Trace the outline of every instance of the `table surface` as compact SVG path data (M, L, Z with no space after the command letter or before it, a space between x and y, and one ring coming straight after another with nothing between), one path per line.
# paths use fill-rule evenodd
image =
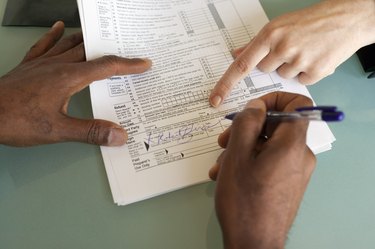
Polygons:
M72 248L181 248L222 248L221 235L214 209L213 196L215 186L213 182L197 185L127 206L118 207L113 202L100 150L97 146L75 143L65 143L27 148L14 148L0 145L0 248ZM353 56L336 70L335 74L324 79L309 89L317 104L335 104L347 113L345 122L329 125L337 139L331 151L318 155L317 167L313 176L290 234L286 248L353 249L367 249L375 247L375 166L375 151L372 140L375 136L375 80L367 80L356 56ZM0 76L17 65L27 50L47 29L32 27L0 27ZM317 1L283 0L261 0L269 18L306 6ZM73 97L69 111L71 115L87 118L92 116L88 89ZM3 16L6 0L0 0L0 15ZM68 29L67 33L74 33L78 29Z

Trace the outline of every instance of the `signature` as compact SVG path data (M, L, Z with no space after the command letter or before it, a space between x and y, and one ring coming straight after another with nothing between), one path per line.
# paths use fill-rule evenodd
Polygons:
M169 143L175 141L180 144L186 143L190 142L193 138L194 137L194 133L199 132L205 132L213 128L220 126L220 120L216 121L218 122L212 124L210 123L204 123L206 124L198 123L192 123L186 126L184 126L176 130L171 130L163 132L161 132L157 134L148 133L147 138L147 144L151 146L156 146L162 144Z

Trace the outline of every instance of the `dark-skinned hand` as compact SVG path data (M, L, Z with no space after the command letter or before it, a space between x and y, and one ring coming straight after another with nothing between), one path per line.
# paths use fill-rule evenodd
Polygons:
M210 172L210 177L217 180L217 185L215 198L216 210L223 234L225 249L250 248L264 249L273 248L283 248L290 228L293 222L316 162L315 157L306 144L306 135L308 124L306 120L287 121L272 125L272 129L265 129L266 110L287 111L293 111L298 107L311 105L312 101L305 96L288 93L277 92L269 94L249 102L244 110L234 117L232 126L219 136L219 145L225 149Z
M112 56L106 56L86 62L82 34L78 33L62 38L64 31L64 26L63 22L57 22L28 52L21 63L11 71L0 78L0 144L15 146L28 146L73 141L110 146L116 146L123 145L127 140L127 132L119 125L109 121L95 119L85 120L68 116L67 111L71 96L88 86L91 82L107 78L116 75L120 75L141 73L151 68L151 61L147 59L129 59Z

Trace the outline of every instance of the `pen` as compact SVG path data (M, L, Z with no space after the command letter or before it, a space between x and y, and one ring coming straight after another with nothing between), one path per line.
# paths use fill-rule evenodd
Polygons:
M266 114L267 121L282 121L300 119L320 121L333 122L342 121L344 118L344 114L342 111L338 111L336 106L316 106L314 107L303 107L297 108L294 112L290 112L268 111ZM225 116L226 119L233 120L236 114L237 113L232 113Z

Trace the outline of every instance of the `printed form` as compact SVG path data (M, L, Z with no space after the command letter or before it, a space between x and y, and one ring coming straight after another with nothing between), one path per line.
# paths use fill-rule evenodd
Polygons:
M78 0L87 59L91 60L106 55L115 55L130 58L138 57L149 58L153 61L152 69L145 73L137 75L117 76L92 83L90 88L93 111L95 118L106 119L120 124L128 131L129 137L127 145L117 148L101 147L102 153L114 200L119 205L124 205L167 192L195 184L208 181L208 171L222 150L217 143L217 136L232 123L223 117L229 113L241 110L248 100L276 90L300 93L309 96L307 89L296 81L283 79L276 73L266 74L255 70L237 85L230 96L221 107L216 109L209 106L208 97L214 85L233 61L230 51L247 44L251 39L268 21L260 3L256 0ZM311 122L308 134L308 145L316 153L328 150L335 139L325 122Z

